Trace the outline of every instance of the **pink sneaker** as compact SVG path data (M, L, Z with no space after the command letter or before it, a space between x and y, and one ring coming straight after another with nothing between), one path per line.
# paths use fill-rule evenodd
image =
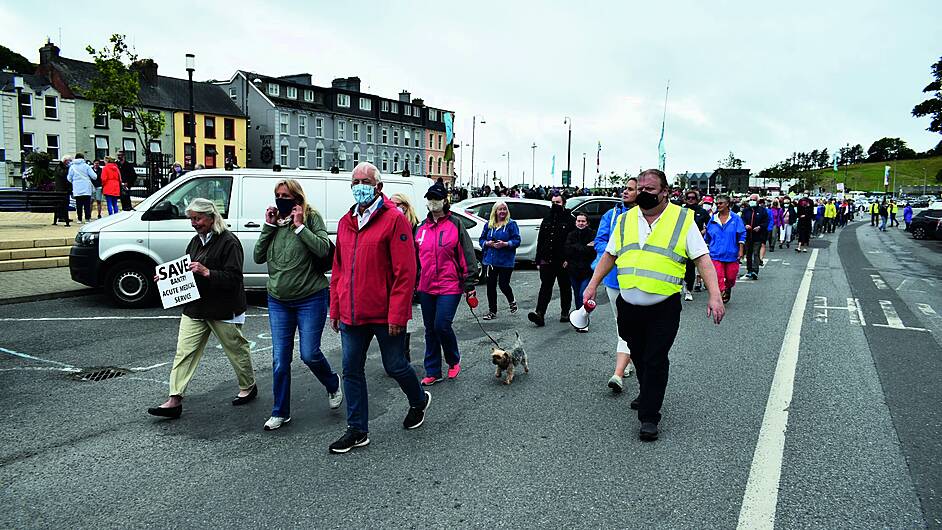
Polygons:
M443 378L441 376L435 377L427 376L421 380L421 384L425 386L429 386L432 385L437 382L443 381Z
M455 379L458 375L460 373L461 369L460 363L453 366L450 366L447 375L449 379Z

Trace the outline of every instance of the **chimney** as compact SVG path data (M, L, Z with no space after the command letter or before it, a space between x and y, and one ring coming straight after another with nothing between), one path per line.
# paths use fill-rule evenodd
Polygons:
M305 85L312 85L312 75L308 73L299 74L282 76L278 78L287 81L297 83Z
M400 102L409 103L411 98L411 96L410 92L404 90L400 92L399 96L399 100Z
M360 92L360 78L355 76L351 77L345 78L337 78L332 81L332 87L350 91L353 92Z
M139 76L140 84L143 86L156 86L158 79L158 64L151 59L141 59L131 64L130 69L137 72Z
M39 49L40 59L40 65L46 65L59 59L60 49L55 44L48 40L47 40L46 44Z
M419 98L414 98L416 99L412 99L412 104L415 106L420 107L424 106L424 100Z

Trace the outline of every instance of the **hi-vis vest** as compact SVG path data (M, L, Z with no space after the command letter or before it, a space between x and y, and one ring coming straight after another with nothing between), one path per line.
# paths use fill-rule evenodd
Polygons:
M620 290L636 288L648 293L669 296L680 292L685 273L687 260L686 237L688 231L694 223L693 216L688 209L670 203L662 213L652 232L648 237L642 249L639 243L638 223L636 207L620 215L613 235L615 239L614 246L617 251L615 263Z
M871 203L870 212L872 214L877 214L879 211L878 205L875 201L874 203Z

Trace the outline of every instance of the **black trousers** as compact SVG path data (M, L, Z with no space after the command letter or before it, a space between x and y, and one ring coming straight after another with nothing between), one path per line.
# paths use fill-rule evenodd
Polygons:
M745 247L745 252L747 260L747 272L757 274L759 274L762 239L754 236L747 236Z
M688 291L692 291L694 287L695 277L695 271L696 269L693 261L688 259L686 263L686 267L684 279L686 287Z
M572 301L572 292L571 285L568 274L561 264L554 263L546 264L540 266L540 277L541 283L538 298L536 312L545 316L547 310L553 293L554 282L558 285L560 292L561 315L566 315L570 312Z
M496 267L488 266L487 283L487 299L489 312L493 313L497 313L497 287L499 286L501 291L505 296L509 303L515 301L514 295L510 283L510 279L514 269L511 267Z
M682 306L678 293L661 302L650 306L637 306L627 303L620 295L616 301L618 333L631 350L631 358L636 368L640 391L638 413L639 421L657 424L661 418L661 412L669 376L669 353L678 331Z
M84 212L84 219L87 221L91 219L91 196L85 195L87 196L75 196L77 221L82 222Z
M871 226L877 226L878 219L879 215L878 213L872 213L871 216Z
M121 207L122 211L131 211L132 207L131 197L129 191L122 188L120 198Z

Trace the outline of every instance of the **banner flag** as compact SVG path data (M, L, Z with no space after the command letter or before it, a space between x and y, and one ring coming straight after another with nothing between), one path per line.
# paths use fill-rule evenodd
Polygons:
M555 153L552 157L551 166L551 176L554 180L555 176Z
M446 133L446 146L444 158L445 162L454 161L454 142L453 119L453 113L449 112L442 113L445 125Z
M662 126L658 148L659 164L659 168L661 171L665 171L666 161L666 153L664 144L664 140L665 124L662 120Z

